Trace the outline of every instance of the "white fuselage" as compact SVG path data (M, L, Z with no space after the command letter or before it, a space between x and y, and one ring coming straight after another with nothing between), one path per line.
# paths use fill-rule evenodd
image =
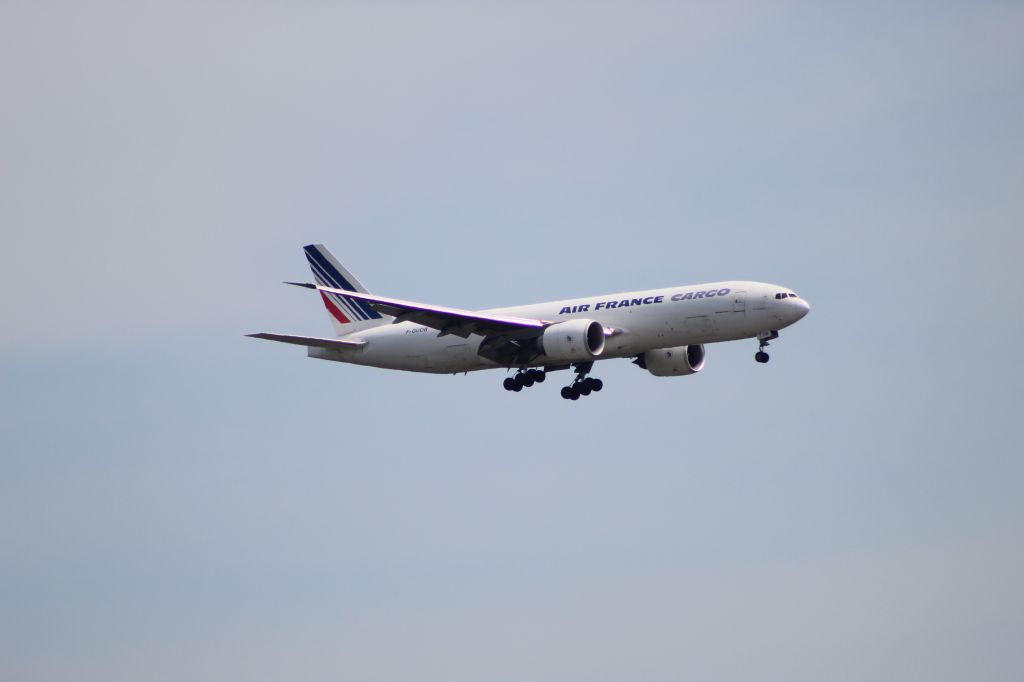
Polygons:
M560 322L575 318L592 319L616 331L606 341L604 351L596 360L627 357L656 349L728 341L754 337L792 325L807 313L809 306L787 287L748 281L726 281L642 291L595 296L481 311L485 313ZM348 349L308 348L311 357L391 369L436 373L458 373L500 367L497 363L476 354L484 336L472 335L467 338L441 334L436 330L410 321L360 330L342 338L366 342L360 348ZM552 364L542 356L530 362L530 367Z

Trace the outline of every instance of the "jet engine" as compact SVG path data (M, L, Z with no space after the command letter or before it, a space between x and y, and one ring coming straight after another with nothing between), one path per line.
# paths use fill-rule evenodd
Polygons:
M540 342L542 352L549 359L568 362L579 362L592 360L601 355L605 345L604 329L601 323L586 319L574 319L552 325L544 329Z
M690 345L655 350L646 352L638 356L635 363L655 376L663 377L670 376L683 376L693 374L702 370L705 362L705 353L703 345Z

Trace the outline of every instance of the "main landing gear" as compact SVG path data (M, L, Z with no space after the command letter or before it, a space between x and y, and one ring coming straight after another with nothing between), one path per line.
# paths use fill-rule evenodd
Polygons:
M593 392L599 392L603 387L603 382L599 379L586 376L593 367L593 361L575 364L577 375L572 384L562 388L560 393L562 398L575 401L582 396L586 396Z
M546 377L546 373L542 370L536 369L529 369L525 370L520 370L515 376L506 378L503 383L503 387L508 391L519 392L525 387L530 387L537 383L543 383Z
M603 383L601 379L587 377L585 378L577 378L572 384L561 389L561 397L570 400L577 400L582 396L586 396L593 392L599 392L603 387Z
M763 364L768 362L770 358L769 354L763 350L768 346L770 341L779 337L778 331L772 331L759 333L757 337L759 342L759 349L755 356L756 361Z
M602 390L603 382L599 379L586 376L593 367L593 361L574 364L576 376L571 385L561 388L561 397L570 400L577 400L581 397ZM545 370L537 369L521 369L514 375L503 380L503 386L507 391L518 392L537 383L541 383L545 380L547 371L552 371L558 369L569 369L569 364L557 366L547 366Z

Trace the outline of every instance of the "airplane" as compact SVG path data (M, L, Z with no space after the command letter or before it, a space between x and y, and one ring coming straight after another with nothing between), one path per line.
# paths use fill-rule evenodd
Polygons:
M803 319L811 306L788 287L750 281L726 281L594 296L520 306L474 311L431 305L371 294L321 243L303 247L316 283L285 282L319 292L336 332L335 339L259 332L247 336L307 347L307 356L319 359L405 371L452 374L500 368L516 373L505 378L502 386L512 393L545 381L549 372L573 368L576 377L560 391L563 398L574 401L603 389L603 380L589 376L596 361L631 357L636 365L657 377L694 375L705 367L705 345L749 338L758 340L757 363L768 363L767 345L779 337L779 331Z

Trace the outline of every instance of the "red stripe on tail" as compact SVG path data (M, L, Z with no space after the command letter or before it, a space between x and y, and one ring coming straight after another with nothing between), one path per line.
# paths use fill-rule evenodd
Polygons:
M325 306L336 319L343 324L351 322L337 306L333 304L324 292L320 292L325 305Z

